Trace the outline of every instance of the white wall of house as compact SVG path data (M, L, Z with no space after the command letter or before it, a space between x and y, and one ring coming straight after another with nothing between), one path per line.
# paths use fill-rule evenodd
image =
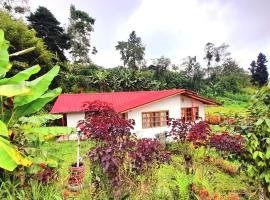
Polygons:
M169 111L169 118L173 118L177 119L181 118L181 108L184 107L192 107L192 103L194 107L199 107L199 116L203 118L204 120L204 104L198 101L194 100L193 99L193 104L190 98L179 95L175 96L171 97L154 102L135 109L133 110L128 111L128 118L131 119L135 119L135 123L134 130L137 136L141 137L154 138L156 134L162 133L169 130L168 126L163 127L147 128L142 128L142 113L145 112L151 112L167 110Z
M67 118L66 116L67 122L67 127L75 127L77 126L77 122L80 120L84 119L85 117L85 113L77 112L73 113L67 113Z
M169 118L174 118L178 119L181 118L181 108L184 107L199 107L199 117L202 117L204 119L205 115L204 110L205 105L204 104L200 102L184 96L178 95L176 95L171 97L160 100L128 111L128 119L134 119L135 121L134 132L135 132L137 136L141 137L154 138L156 134L157 134L161 133L170 129L166 125L165 127L147 128L142 128L142 113L145 112L166 111L169 110ZM76 127L78 121L82 119L84 119L85 115L84 113L67 113L67 126L70 127Z

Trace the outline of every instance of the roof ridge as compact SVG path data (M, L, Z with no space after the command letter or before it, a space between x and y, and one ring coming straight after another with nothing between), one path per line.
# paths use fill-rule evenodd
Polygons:
M111 92L97 92L81 93L63 93L60 95L65 95L69 96L76 95L92 95L96 94L101 95L109 94L118 93L116 94L125 93L139 93L139 92L141 93L146 92L144 93L161 92L169 91L186 90L184 89L169 89L165 90L148 90L132 91L127 91Z

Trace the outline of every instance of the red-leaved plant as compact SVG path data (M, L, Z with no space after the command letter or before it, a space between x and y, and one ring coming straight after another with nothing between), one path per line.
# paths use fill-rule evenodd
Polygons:
M185 141L190 128L194 125L194 122L185 122L184 120L178 119L170 119L169 124L169 125L171 128L172 129L168 132L166 132L166 138L171 138L176 141L184 142Z
M89 102L84 104L84 109L86 113L86 119L78 122L78 126L83 134L89 138L97 142L96 148L91 149L88 155L93 164L95 164L100 167L110 182L115 195L119 196L121 193L121 187L124 183L125 177L128 176L129 170L133 173L143 173L145 170L150 168L153 163L157 163L158 165L169 160L169 155L162 148L161 144L157 140L143 139L137 139L135 134L131 132L134 124L134 120L126 120L120 117L120 115L113 109L111 105L105 102L96 101L94 102Z
M206 146L208 142L210 134L211 134L211 130L209 125L205 122L204 121L200 121L200 122L194 124L190 129L187 135L186 140L193 143L196 146Z
M210 137L209 142L209 144L210 146L215 148L220 151L227 152L233 154L240 154L245 152L244 139L241 135L234 135L227 132L224 132L220 134L216 134Z
M162 150L162 146L160 142L157 140L145 138L138 140L136 146L133 151L132 150L129 154L132 159L133 157L133 168L136 172L140 173L144 171L148 168L152 166L154 163L159 165L160 164L165 162L169 162L170 158L170 154L169 153Z

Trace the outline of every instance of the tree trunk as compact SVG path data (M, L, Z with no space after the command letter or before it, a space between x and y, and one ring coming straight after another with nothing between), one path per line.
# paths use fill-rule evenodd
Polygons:
M260 181L259 186L259 200L267 200L266 191L266 190L262 183Z

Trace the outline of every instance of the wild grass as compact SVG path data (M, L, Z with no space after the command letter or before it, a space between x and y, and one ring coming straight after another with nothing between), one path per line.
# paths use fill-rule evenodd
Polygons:
M212 163L204 160L205 154L204 148L195 149L189 148L185 145L177 144L176 148L180 151L178 155L173 155L172 160L169 164L163 164L161 167L153 169L152 176L142 176L141 181L135 189L122 199L136 200L145 199L153 200L196 199L196 197L190 193L190 184L194 183L202 188L204 188L211 193L217 193L223 200L230 193L242 194L242 199L247 199L255 189L252 180L248 179L243 173L231 175L226 173ZM71 163L75 162L76 158L76 142L71 141L62 143L54 142L47 143L46 148L56 156L62 160L62 164L59 170L59 178L55 183L47 185L41 185L37 182L33 182L28 186L21 189L16 181L1 183L0 190L0 199L7 200L57 200L64 199L63 194L66 190L68 174L68 169ZM95 191L91 188L90 179L91 181L90 168L90 164L86 154L94 144L88 141L83 141L81 145L81 154L86 165L86 175L84 183L84 188L78 193L69 193L69 199L84 200L92 199L99 200L104 200L109 199L107 195L106 191ZM194 174L188 175L185 172L185 162L182 154L190 152L193 158ZM219 158L218 153L213 150L208 150L209 156L215 158ZM249 199L256 199L256 197L252 197ZM226 161L228 163L237 164Z

